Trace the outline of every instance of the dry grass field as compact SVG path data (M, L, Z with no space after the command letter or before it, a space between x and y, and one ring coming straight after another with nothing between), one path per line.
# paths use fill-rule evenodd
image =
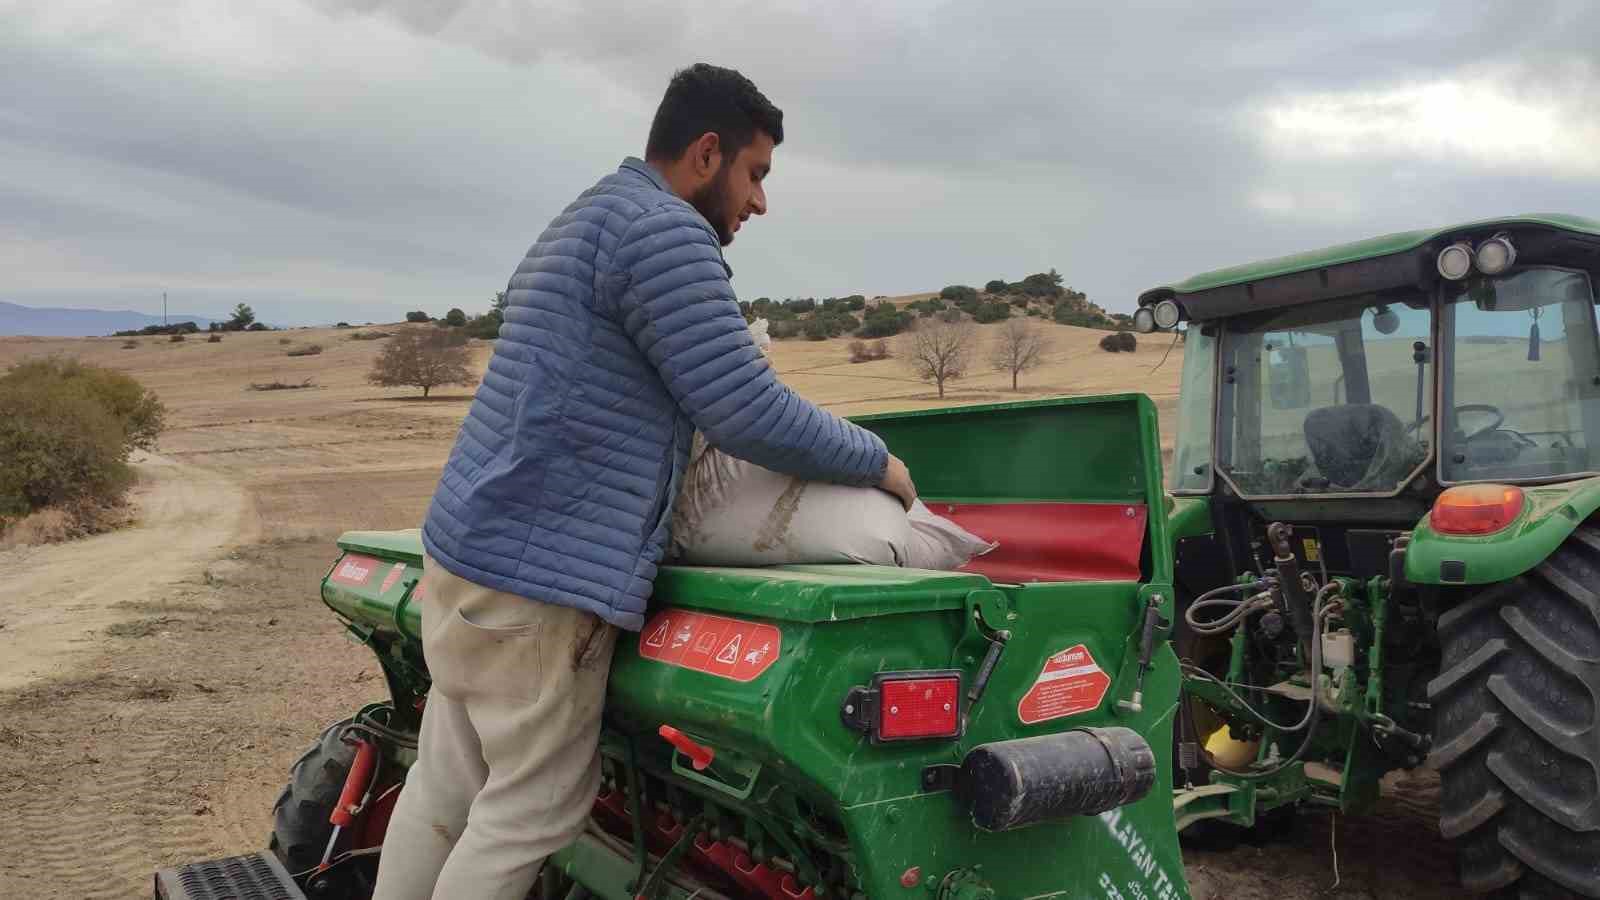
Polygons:
M164 337L142 338L135 349L122 349L123 338L0 338L0 368L29 357L60 353L127 371L159 394L170 410L168 429L160 443L160 455L218 473L245 487L252 501L246 525L261 537L329 536L345 529L410 527L417 522L474 388L449 386L436 389L425 402L416 389L383 389L366 384L365 375L384 342L350 340L351 332L368 329L319 329L228 334L222 343L208 343L201 337L173 344ZM1020 393L1010 391L1010 376L987 365L988 348L1001 326L980 326L982 363L973 375L951 384L942 403L932 385L919 382L899 359L850 364L846 339L777 341L770 357L780 376L804 396L842 415L1054 396L1129 391L1147 392L1161 407L1164 440L1170 442L1182 357L1181 346L1152 374L1171 340L1147 339L1135 353L1105 353L1095 345L1106 332L1053 325L1042 325L1055 343L1043 367L1022 376ZM251 391L251 383L300 383L308 378L315 386L301 390ZM314 342L326 350L317 356L289 357L285 352ZM476 369L486 366L491 344L472 342ZM377 330L435 327L430 325L387 325Z
M157 453L140 462L136 523L128 529L63 545L0 552L0 811L0 897L148 897L148 873L165 864L263 847L282 773L323 725L383 691L368 653L348 642L317 599L317 583L332 559L331 538L342 530L415 527L473 393L471 387L444 387L424 402L416 390L375 388L364 377L383 342L349 340L352 328L230 334L220 343L143 338L130 350L120 338L60 339L0 338L0 366L55 352L128 371L157 392L171 410ZM1103 332L1046 324L1054 345L1045 363L1011 392L1009 375L984 365L949 388L943 402L896 359L851 364L846 340L778 342L771 357L782 378L804 396L840 414L1124 391L1145 392L1157 402L1170 449L1183 350L1158 337L1145 339L1136 353L1105 353L1096 346ZM1258 847L1189 857L1196 897L1453 896L1450 862L1434 852L1412 872L1346 871L1336 891L1328 862L1329 823L1323 815L1295 847ZM1371 824L1339 823L1338 842L1354 844L1351 858L1381 859L1384 846L1437 844L1426 809ZM253 391L251 383L308 381L300 390ZM289 357L286 352L314 342L326 349L319 355ZM473 342L474 366L481 372L491 345ZM999 325L980 328L985 345L995 340Z

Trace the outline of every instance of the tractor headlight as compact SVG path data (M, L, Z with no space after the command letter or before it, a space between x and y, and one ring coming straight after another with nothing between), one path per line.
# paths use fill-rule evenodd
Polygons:
M1154 315L1150 307L1141 306L1136 311L1133 316L1135 330L1141 333L1152 333L1155 329L1155 322Z
M1466 277L1471 271L1473 259L1471 245L1465 241L1461 241L1444 248L1439 254L1437 260L1437 268L1441 276L1449 280L1459 280Z
M1498 234L1481 243L1477 250L1475 259L1478 270L1486 275L1494 276L1502 273L1511 267L1516 257L1515 249L1506 235Z
M1161 330L1169 330L1175 327L1181 319L1181 310L1179 306L1174 300L1168 299L1161 301L1154 306L1153 311L1154 325Z

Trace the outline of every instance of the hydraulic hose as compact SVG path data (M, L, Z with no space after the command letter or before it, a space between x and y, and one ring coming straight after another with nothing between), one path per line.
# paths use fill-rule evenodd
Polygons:
M1231 631L1251 613L1272 608L1276 604L1271 593L1264 591L1246 599L1236 600L1217 598L1196 601L1185 610L1185 623L1197 634L1208 636L1220 635ZM1228 607L1230 611L1215 619L1200 621L1197 617L1198 611L1213 607Z
M1233 769L1210 760L1209 764L1216 769L1232 776L1255 780L1267 778L1279 773L1300 760L1309 749L1321 718L1321 627L1325 609L1324 601L1339 589L1338 583L1330 582L1319 589L1314 599L1311 620L1311 651L1310 655L1311 695L1307 710L1301 721L1291 728L1277 730L1284 731L1305 731L1305 735L1294 754L1280 761L1268 770L1259 772ZM1208 672L1204 676L1217 683L1222 683ZM1186 671L1195 667L1186 667Z

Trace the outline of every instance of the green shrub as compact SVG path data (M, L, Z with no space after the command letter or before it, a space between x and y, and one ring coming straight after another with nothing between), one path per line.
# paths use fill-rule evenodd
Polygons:
M1046 273L1037 273L1029 275L1014 287L1029 295L1037 297L1055 298L1063 296L1065 292L1062 286L1063 278L1053 269Z
M498 338L501 325L503 324L503 312L498 309L491 309L487 314L473 317L467 321L465 327L467 335L472 338L487 340L494 340Z
M54 358L20 363L0 378L0 471L0 529L8 519L51 505L88 501L118 503L132 478L125 461L133 448L151 446L162 428L165 411L157 398L126 374L69 360Z
M149 336L164 334L187 333L197 333L199 329L195 322L186 321L167 325L151 325L140 329L117 331L112 336L122 337Z
M995 279L986 283L984 288L985 292L992 294L1002 294L1007 292L1009 285L1004 279Z
M420 311L411 311L406 314L406 321L411 323L430 322L430 317L426 312Z
M1134 352L1137 347L1137 340L1134 334L1127 332L1116 332L1103 336L1099 342L1100 348L1108 352Z
M1111 319L1091 309L1083 307L1071 302L1063 302L1055 305L1051 315L1054 321L1060 324L1091 328L1099 328L1103 329L1112 327Z
M248 389L254 391L270 391L307 389L317 387L313 379L308 378L298 383L290 382L276 381L261 383L250 383Z
M866 342L857 340L850 343L848 347L850 363L858 363L879 360L890 358L891 354L888 344L883 340L878 340L870 344Z
M130 481L120 425L113 414L82 389L63 383L33 385L26 389L0 393L0 457L7 461L0 469L0 518L20 517L36 509L73 500L82 495L118 495Z
M910 327L916 317L912 313L899 311L890 301L883 301L873 305L866 310L861 328L856 332L857 336L868 338L883 338L896 335Z
M977 299L978 291L974 288L964 285L950 285L941 290L939 296L958 305L963 302Z
M992 301L979 304L972 314L976 322L984 324L1003 321L1010 317L1011 306L1007 303L1002 301Z

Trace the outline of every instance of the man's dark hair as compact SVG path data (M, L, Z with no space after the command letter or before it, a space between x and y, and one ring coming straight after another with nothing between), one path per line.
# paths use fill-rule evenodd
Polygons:
M716 132L725 158L729 160L752 141L758 130L770 136L775 145L783 142L782 111L772 104L750 80L736 70L699 63L675 73L656 112L648 137L646 158L655 161L677 160L692 142L707 132Z

